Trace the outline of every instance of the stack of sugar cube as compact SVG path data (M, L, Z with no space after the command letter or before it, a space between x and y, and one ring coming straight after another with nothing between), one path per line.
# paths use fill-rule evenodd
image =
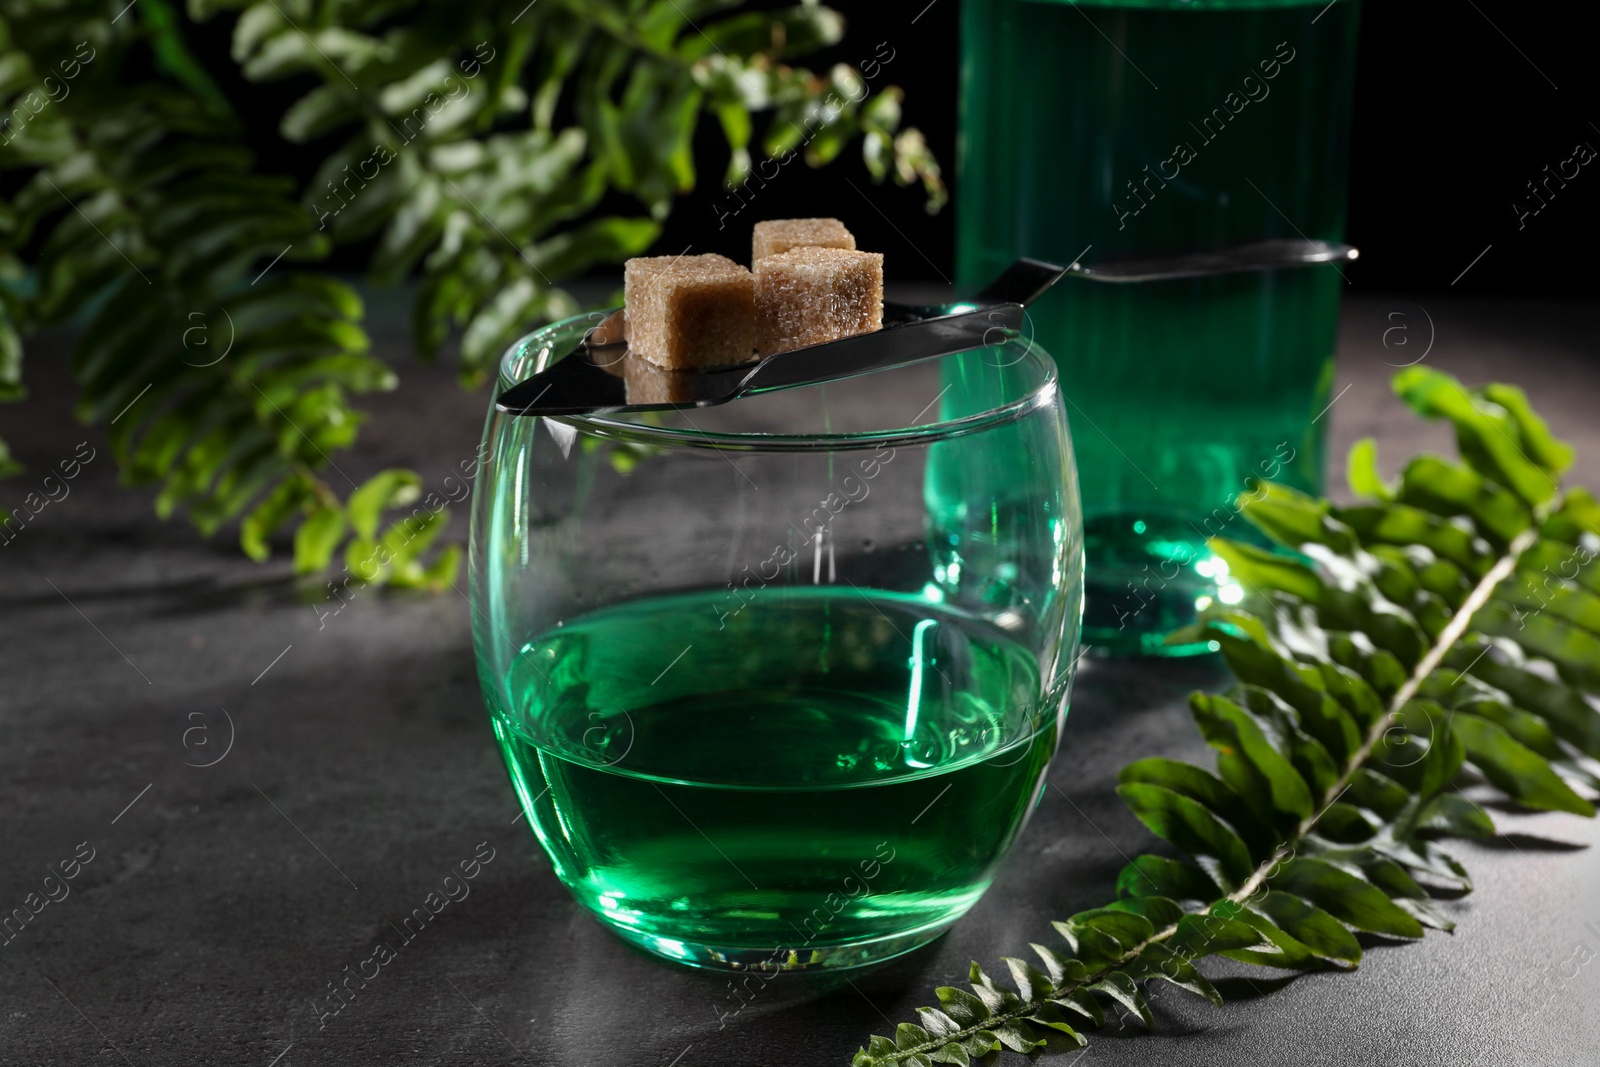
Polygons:
M881 328L883 307L883 255L857 251L852 234L836 218L761 221L754 228L751 271L718 254L634 258L625 265L625 299L630 353L668 370L701 370L732 365Z

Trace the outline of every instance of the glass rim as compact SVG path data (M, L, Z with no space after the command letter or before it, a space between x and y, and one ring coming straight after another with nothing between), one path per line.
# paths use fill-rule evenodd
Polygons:
M1030 337L1018 361L1027 360L1040 370L1039 381L1012 399L976 413L907 426L853 432L777 434L767 432L707 431L692 428L654 426L601 415L553 415L539 416L598 437L676 447L706 447L728 451L773 452L851 450L887 445L895 447L923 445L980 432L1018 420L1051 402L1059 393L1058 373L1053 359L1042 356ZM513 341L498 363L497 393L512 387L527 377L514 375L511 367L533 347L580 324L592 326L618 307L553 321ZM544 366L533 366L527 373L537 373Z

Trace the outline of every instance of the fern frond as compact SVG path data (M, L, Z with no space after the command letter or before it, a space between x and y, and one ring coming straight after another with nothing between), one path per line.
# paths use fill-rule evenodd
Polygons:
M378 236L374 275L381 281L398 280L420 267L423 284L415 306L414 331L419 351L432 355L452 327L462 329L462 373L470 383L482 380L511 341L541 323L579 310L560 282L597 264L618 263L651 245L674 201L696 185L692 140L701 120L714 117L730 148L727 187L752 181L753 114L770 114L760 151L769 159L801 150L811 166L827 164L856 136L875 178L923 184L934 207L945 197L937 165L916 130L901 128L899 89L872 90L861 72L842 64L821 75L785 62L839 41L843 24L838 14L813 2L777 11L728 13L729 0L655 0L639 2L554 0L515 11L481 0L456 5L447 19L402 2L330 23L328 5L261 0L209 0L199 12L239 8L233 48L246 76L260 81L310 73L322 82L288 109L280 132L297 142L349 129L347 141L328 158L306 195L306 206L338 241ZM640 214L595 216L608 192L625 194L639 204Z
M88 318L73 356L82 420L107 423L110 445L127 483L157 485L156 507L163 518L182 510L205 535L241 519L241 545L253 558L265 559L273 533L298 516L304 525L345 507L323 472L337 469L330 456L353 445L362 417L350 397L395 386L393 371L369 354L360 301L346 285L286 265L323 256L331 243L295 198L291 182L258 172L237 128L204 90L203 73L187 59L167 6L146 5L113 23L98 3L35 4L7 18L1 63L13 101L49 83L58 90L0 149L0 166L26 173L7 215L7 248L35 247L37 290L21 306L30 328ZM117 74L147 48L178 83L120 84ZM318 570L326 555L300 553L299 570Z
M1592 758L1600 753L1600 714L1586 697L1600 689L1600 505L1585 491L1559 485L1572 457L1515 389L1497 384L1470 391L1448 375L1414 366L1395 376L1395 390L1418 414L1452 423L1462 462L1421 456L1389 487L1378 478L1371 443L1357 446L1351 486L1373 502L1342 508L1277 485L1246 505L1244 515L1285 551L1274 553L1220 540L1212 545L1248 596L1237 608L1218 610L1203 624L1239 680L1227 694L1194 694L1190 703L1197 727L1217 753L1215 772L1168 759L1143 759L1122 770L1118 792L1140 820L1180 855L1142 856L1120 872L1116 901L1055 924L1063 946L1033 946L1044 969L1008 958L1015 991L995 983L974 962L967 990L949 987L891 1038L877 1035L853 1059L856 1067L958 1063L995 1050L1031 1051L1053 1034L1082 1045L1081 1030L1102 1024L1104 1002L1151 1021L1141 983L1161 979L1221 1003L1193 962L1211 954L1281 968L1355 967L1363 954L1356 932L1409 940L1452 925L1433 897L1472 888L1465 868L1436 843L1441 836L1484 837L1495 832L1489 816L1460 792L1465 767L1524 808L1594 815Z

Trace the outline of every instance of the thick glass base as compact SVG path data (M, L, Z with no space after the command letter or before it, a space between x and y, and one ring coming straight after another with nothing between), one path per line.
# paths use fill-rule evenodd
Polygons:
M834 945L805 945L796 937L796 944L758 947L694 943L661 937L608 921L604 915L596 914L602 925L624 940L670 961L706 970L771 973L838 971L874 965L915 950L942 935L960 916L954 915L938 923L917 929Z
M1242 588L1230 579L1227 564L1207 548L1204 534L1178 518L1142 512L1102 515L1085 522L1086 580L1084 642L1102 654L1171 657L1202 655L1217 650L1212 641L1171 641L1169 635L1194 623L1200 611L1214 602L1236 603L1244 597Z

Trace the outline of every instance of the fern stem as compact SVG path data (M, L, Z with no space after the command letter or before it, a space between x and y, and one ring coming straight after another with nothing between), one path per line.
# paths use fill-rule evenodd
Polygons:
M1058 986L1053 986L1049 994L1028 999L1016 1008L1000 1012L994 1012L979 1024L968 1026L915 1046L896 1050L894 1058L898 1063L918 1054L927 1054L965 1039L1037 1013L1052 1001L1089 986L1102 977L1135 960L1151 945L1160 943L1173 936L1178 930L1177 924L1173 924L1135 945L1121 956L1090 972L1085 979Z
M1477 612L1486 604L1498 585L1513 574L1523 554L1538 541L1543 517L1560 504L1559 496L1551 509L1541 511L1533 524L1514 538L1504 553L1485 573L1391 699L1386 714L1378 718L1338 779L1329 786L1316 810L1298 825L1291 836L1263 861L1243 884L1225 899L1237 905L1248 900L1278 865L1294 853L1296 843L1307 835L1345 791L1425 680L1440 666L1445 656L1465 634Z
M1296 844L1306 837L1351 783L1423 682L1442 664L1444 658L1468 630L1476 613L1486 605L1497 586L1513 574L1524 553L1538 542L1544 519L1561 506L1563 497L1559 495L1546 506L1536 510L1533 523L1513 539L1499 559L1484 574L1391 699L1386 713L1378 718L1357 750L1351 756L1342 775L1326 790L1315 812L1305 818L1273 853L1263 860L1246 880L1223 900L1240 906L1250 899L1279 865L1294 854ZM1172 924L1132 947L1121 956L1090 971L1086 978L1051 988L1047 995L1036 995L1015 1008L994 1013L981 1022L909 1048L895 1050L897 1063L917 1054L927 1054L977 1034L1035 1014L1051 1002L1086 987L1139 958L1150 946L1166 941L1178 932L1178 924ZM1185 914L1207 914L1208 910Z
M1561 505L1562 498L1558 496L1551 507L1541 510L1532 525L1514 538L1502 556L1484 575L1440 634L1438 638L1392 699L1390 712L1385 721L1392 721L1430 674L1439 667L1445 655L1465 633L1474 616L1488 601L1496 587L1515 572L1523 554L1539 540L1544 518ZM1376 728L1356 756L1364 760L1381 735Z

